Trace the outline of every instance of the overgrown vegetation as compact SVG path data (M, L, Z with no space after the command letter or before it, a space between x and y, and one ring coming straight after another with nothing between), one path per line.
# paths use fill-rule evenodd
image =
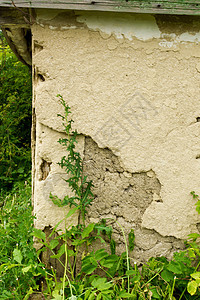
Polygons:
M103 220L99 223L93 223L85 224L85 217L88 207L93 199L91 190L92 182L88 182L87 177L82 175L82 159L75 149L77 132L72 130L71 125L73 121L69 119L70 109L65 103L60 95L60 100L65 109L65 115L60 117L66 122L64 125L67 138L58 141L67 148L68 156L62 158L60 165L64 168L69 175L67 182L74 192L74 196L61 199L51 196L54 203L60 206L67 205L71 208L64 221L75 213L79 214L79 221L77 226L69 226L64 233L53 238L54 229L50 236L50 241L41 230L34 230L36 236L43 246L42 251L50 250L52 254L51 258L56 258L63 266L64 274L59 282L56 277L56 270L50 270L46 277L47 283L47 289L43 292L45 296L50 296L50 299L86 299L90 300L95 299L157 299L199 299L200 295L199 286L200 282L198 269L199 265L200 246L197 240L200 236L199 234L191 234L186 244L186 250L174 254L173 258L170 262L164 257L152 258L139 269L137 265L130 259L129 252L134 250L134 233L132 230L128 237L128 243L122 227L118 224L121 228L125 244L125 251L120 255L116 255L115 250L115 243L112 238L112 228L106 225L106 220ZM94 250L97 239L101 240L101 245L99 250ZM193 193L193 197L197 198L197 208L199 208L199 203L198 196ZM106 243L110 243L110 251L105 250ZM81 267L77 262L81 260ZM64 254L65 260L61 259Z
M31 133L31 73L28 68L18 61L14 54L12 53L3 36L0 30L0 190L11 190L15 182L23 181L30 175L31 165L31 149L30 145L31 139L30 135Z
M77 213L79 223L75 226L66 226L65 232L55 235L58 224L47 237L43 231L38 229L28 229L28 242L32 233L42 245L37 254L38 262L36 258L35 251L30 241L29 247L25 242L25 238L16 237L13 243L9 243L4 265L1 265L0 270L4 285L2 286L3 299L27 299L34 293L41 295L41 299L47 299L62 300L66 299L75 300L87 300L138 299L142 300L149 299L200 299L200 282L199 261L200 253L199 234L191 234L186 244L186 250L175 253L171 262L164 257L151 258L147 263L139 267L130 257L130 252L134 250L134 234L132 230L127 238L123 229L119 223L125 243L125 251L120 255L116 255L115 243L112 237L112 227L106 225L106 219L98 223L92 223L86 224L87 209L93 200L93 195L91 190L92 182L87 180L87 176L83 176L83 169L81 156L76 150L77 132L72 130L72 120L69 119L70 109L61 97L59 98L65 109L65 113L62 117L67 138L58 141L67 149L68 155L62 158L60 166L65 169L69 176L67 183L75 193L73 197L66 196L63 200L51 195L51 200L57 205L61 206L68 205L70 209L63 222L68 225L68 218ZM63 268L63 274L59 279L53 266L49 268L40 262L41 254L49 251L51 259L57 260ZM12 224L18 221L8 208L10 218L7 222L12 233ZM192 196L197 200L196 207L199 212L199 198L193 191ZM24 215L23 220L21 224L26 224L28 216ZM8 284L9 278L13 278L11 282L15 282L15 286ZM2 228L6 228L1 219ZM20 210L24 207L19 202ZM4 213L7 209L4 203ZM109 252L107 245L111 245ZM26 282L28 278L32 279ZM39 282L44 284L36 284Z

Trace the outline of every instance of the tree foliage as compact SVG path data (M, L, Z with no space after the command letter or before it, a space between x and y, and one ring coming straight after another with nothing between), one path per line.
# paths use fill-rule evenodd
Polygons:
M13 187L13 183L25 179L30 174L31 164L31 150L30 146L31 136L30 138L31 130L31 73L28 68L18 61L14 54L12 53L3 36L0 30L0 189L6 189L8 190Z

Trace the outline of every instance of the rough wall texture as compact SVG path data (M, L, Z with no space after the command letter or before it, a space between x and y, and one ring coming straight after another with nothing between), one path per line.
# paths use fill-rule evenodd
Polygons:
M190 195L191 190L199 192L200 160L200 145L199 141L200 127L199 81L200 77L200 18L194 18L172 17L126 14L68 12L51 10L37 10L37 23L33 27L33 59L35 76L34 83L34 105L36 117L36 136L34 162L34 207L37 217L36 226L42 228L53 226L65 215L67 211L54 206L49 199L49 192L62 197L69 192L63 179L66 176L57 164L66 152L56 141L63 135L61 121L56 114L63 111L55 95L61 94L71 107L74 126L80 134L78 147L84 159L84 171L94 182L95 200L89 213L89 219L93 221L105 217L117 219L126 230L135 229L136 241L135 258L146 259L154 254L159 255L167 255L174 249L182 247L181 239L186 238L189 233L197 231L199 218L194 208L194 201ZM114 225L120 245L119 229ZM75 218L69 222L77 222Z

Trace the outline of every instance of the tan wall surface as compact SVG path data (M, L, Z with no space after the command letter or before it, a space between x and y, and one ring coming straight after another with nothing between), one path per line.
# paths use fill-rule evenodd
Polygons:
M183 245L179 239L185 239L190 232L197 232L200 219L195 211L194 204L190 191L200 192L199 180L200 176L200 124L199 120L200 114L200 19L196 18L152 16L148 15L126 14L69 12L50 10L37 10L37 24L33 25L33 60L35 76L34 81L34 104L36 116L36 129L34 206L37 227L53 226L66 214L67 208L63 210L55 206L49 199L50 192L62 197L69 191L62 177L66 176L57 164L66 151L56 142L62 134L62 123L56 114L63 111L56 95L61 94L71 108L75 127L80 134L78 147L83 156L85 173L94 181L95 201L89 213L90 220L95 221L103 217L111 217L117 219L127 231L133 228L136 234L136 250L146 258L154 254L167 254Z

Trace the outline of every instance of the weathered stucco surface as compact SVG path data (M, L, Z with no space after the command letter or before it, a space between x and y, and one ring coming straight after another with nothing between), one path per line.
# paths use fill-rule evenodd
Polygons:
M34 83L34 102L36 117L36 129L34 207L37 217L36 226L42 228L55 225L66 213L67 209L61 209L52 204L48 197L51 192L62 198L69 191L63 179L66 176L57 164L66 151L56 142L62 135L62 121L56 116L63 111L56 95L61 94L71 108L74 126L80 134L78 147L84 159L84 169L89 178L94 180L94 188L95 200L89 213L89 220L98 220L103 217L111 217L116 219L127 229L134 228L136 235L136 256L143 253L143 258L168 253L182 245L179 239L185 239L189 233L197 231L199 219L194 207L195 202L190 195L190 191L200 192L199 182L200 172L200 145L199 141L200 129L200 106L199 102L200 86L200 19L192 17L189 23L182 17L155 17L148 15L91 13L37 10L37 24L33 25L33 60L35 76ZM115 227L115 235L120 234Z

